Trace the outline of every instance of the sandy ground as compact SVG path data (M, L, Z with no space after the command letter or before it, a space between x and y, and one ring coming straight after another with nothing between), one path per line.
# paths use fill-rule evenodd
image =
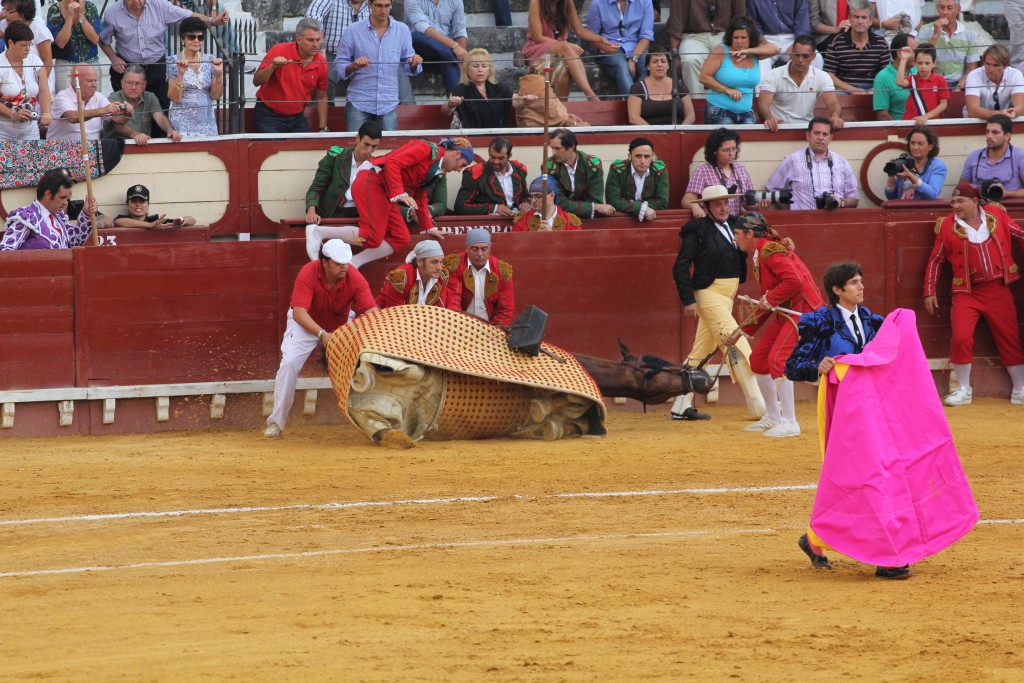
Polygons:
M258 431L0 441L3 486L0 495L0 680L491 681L811 680L823 676L865 681L1019 681L1024 679L1022 525L1022 409L992 398L948 413L984 521L960 543L917 565L908 582L879 581L869 567L834 554L835 571L814 570L796 546L812 502L819 458L810 404L800 405L804 436L778 441L738 431L745 423L739 407L715 406L711 423L671 423L664 413L612 412L604 439L427 443L403 452L373 447L351 427L305 427L289 430L282 441L263 440Z

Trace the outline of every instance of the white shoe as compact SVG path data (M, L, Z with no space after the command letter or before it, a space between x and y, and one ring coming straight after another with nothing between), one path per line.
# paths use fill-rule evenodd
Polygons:
M787 438L800 436L801 432L800 428L798 424L788 422L783 420L773 427L765 431L762 435L772 438Z
M281 428L275 423L271 423L264 429L263 433L264 437L271 438L281 438L282 434Z
M748 432L766 432L780 423L766 416L761 418L758 422L749 425L743 428L743 431Z
M1024 386L1013 390L1011 394L1010 401L1011 405L1024 405Z
M958 388L946 396L944 400L945 405L950 406L957 406L968 405L972 403L972 388L961 385Z
M315 261L319 259L319 255L322 242L318 232L318 225L311 223L306 225L306 251L311 261Z

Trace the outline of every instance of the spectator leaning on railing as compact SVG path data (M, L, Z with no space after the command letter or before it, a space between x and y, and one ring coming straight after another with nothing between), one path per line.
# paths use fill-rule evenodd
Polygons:
M827 74L811 65L816 55L813 39L809 35L797 36L789 52L789 62L770 71L767 77L762 80L758 104L759 113L766 127L774 133L782 123L806 123L812 118L819 93L829 111L829 118L837 130L845 125L841 115L841 107L832 80Z
M168 0L122 0L109 6L104 13L100 47L110 60L111 90L121 90L121 79L126 67L130 63L142 65L146 71L147 89L156 95L163 109L167 109L170 103L167 93L165 37L168 26L178 23L189 16L198 18L209 26L220 26L230 21L226 11L213 16L207 16L175 6Z
M370 0L313 0L305 13L306 17L319 21L323 26L323 53L328 66L333 65L342 36L350 25L369 17L370 7ZM340 79L334 70L330 69L328 77L327 99L329 105L334 106L336 95L346 96L348 82Z
M169 114L173 127L186 137L215 136L219 134L213 103L224 94L224 64L222 58L202 53L206 32L205 23L191 16L180 23L180 32L183 42L183 49L176 55L175 62L167 64L167 77L169 88L169 96L172 102Z
M126 68L121 81L122 89L112 94L109 99L113 103L125 103L130 105L130 113L119 113L111 117L109 123L105 123L104 137L119 137L133 139L137 145L145 145L150 140L154 123L164 132L166 137L175 142L180 142L182 138L181 133L173 129L169 120L161 108L156 96L146 90L145 70L141 66L132 64Z
M670 74L671 54L666 48L659 46L650 47L645 59L647 75L632 86L627 101L628 123L635 125L692 125L696 120L693 101L683 80L676 80L674 88Z
M862 95L871 89L875 78L891 61L890 51L885 39L871 32L872 9L866 0L850 0L850 29L838 34L833 38L824 54L824 70L830 74L837 90Z
M462 67L462 75L459 83L441 106L442 112L447 116L457 113L459 119L452 122L452 128L504 128L510 126L512 108L522 106L525 101L517 94L512 94L508 88L496 81L494 62L487 50L482 48L476 48L467 52Z
M1003 45L993 45L986 49L982 57L982 68L973 70L967 76L964 89L965 97L964 116L985 120L996 114L1002 114L1012 119L1020 112L1024 113L1024 74L1017 68L1010 66L1010 53Z
M729 215L738 216L747 205L742 196L755 188L747 170L738 160L740 149L740 135L734 131L721 126L706 137L703 155L706 163L697 168L690 177L682 202L682 208L689 208L695 218L703 218L706 214L705 209L706 203L701 198L706 188L718 185L725 187L728 195Z
M326 97L328 66L319 51L322 40L322 26L314 20L304 17L296 24L294 41L275 45L267 53L253 77L253 83L259 88L256 93L257 102L253 112L256 131L262 133L309 132L309 126L304 114L306 103L315 95L320 132L328 132L327 123L328 106Z

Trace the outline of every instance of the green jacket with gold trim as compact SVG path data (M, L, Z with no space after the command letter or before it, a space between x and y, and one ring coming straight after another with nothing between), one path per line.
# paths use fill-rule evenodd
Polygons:
M636 189L631 170L631 164L628 159L614 161L609 168L605 192L605 202L619 211L627 213L635 217L639 215L643 202L647 202L648 207L656 211L664 210L668 207L669 191L669 180L667 168L662 160L653 161L643 185L640 201L635 199Z
M556 164L550 157L547 162L546 171L558 183L558 204L567 211L583 218L594 218L594 205L602 203L604 196L604 175L601 160L597 157L577 150L578 159L575 171L575 191L571 190L568 170L565 164Z
M353 149L333 146L320 161L313 180L306 195L305 208L315 207L321 218L330 218L341 217L341 210L345 200L345 195L353 178L350 178Z

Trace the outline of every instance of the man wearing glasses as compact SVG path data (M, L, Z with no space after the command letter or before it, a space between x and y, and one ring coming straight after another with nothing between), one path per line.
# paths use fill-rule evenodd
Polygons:
M325 55L327 65L334 63L342 36L350 25L369 18L370 10L370 0L313 0L304 16L321 22L324 28L324 40L321 54ZM339 79L337 73L330 69L328 76L327 101L333 107L337 95L346 96L348 82Z
M366 121L376 121L384 131L397 129L397 106L399 102L399 72L402 67L409 76L421 73L423 59L414 52L410 29L403 23L391 18L392 0L371 0L370 18L355 23L343 34L334 64L334 69L340 78L350 81L345 111L347 129L351 132L357 131Z
M103 17L103 28L100 37L100 47L111 61L110 74L112 91L120 91L122 77L128 64L141 64L146 72L147 90L155 94L165 112L169 107L168 88L166 77L166 60L164 42L167 27L191 16L200 19L209 26L220 26L229 22L227 11L211 16L203 15L174 5L168 0L122 0L108 7Z
M808 123L813 117L818 95L820 94L829 111L829 118L835 129L841 129L844 124L841 114L841 107L830 75L810 65L816 56L814 41L809 35L802 35L795 38L789 53L789 63L770 70L766 79L762 80L758 105L759 113L766 127L773 132L777 130L780 123Z

